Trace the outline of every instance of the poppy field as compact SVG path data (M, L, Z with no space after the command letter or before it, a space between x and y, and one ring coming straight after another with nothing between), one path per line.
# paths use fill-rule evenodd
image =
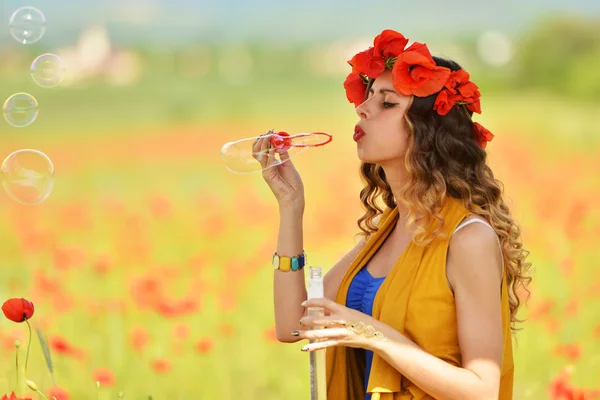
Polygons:
M328 269L353 246L361 209L358 195L361 187L352 133L357 116L346 101L341 83L315 80L308 82L257 83L247 87L220 88L220 83L207 80L189 85L183 80L167 83L149 82L130 88L108 89L93 86L83 91L64 90L38 96L41 112L37 122L25 130L2 128L2 148L5 155L19 148L35 148L48 155L56 167L54 191L44 203L34 206L20 205L0 191L0 302L24 298L35 306L24 322L0 315L0 395L14 393L18 398L97 399L304 399L309 397L308 355L300 351L303 343L278 344L274 333L271 256L276 245L278 218L276 202L259 174L237 175L226 170L218 154L223 143L259 135L274 127L291 133L321 131L333 134L332 143L297 155L293 160L304 180L307 202L304 224L304 244L310 264ZM523 241L532 265L531 296L518 315L526 320L515 341L515 399L600 399L600 253L596 250L600 231L600 179L600 119L595 102L572 102L547 94L532 93L515 97L499 92L482 98L484 113L476 118L496 135L487 148L493 172L504 183L505 197L522 229ZM51 362L51 375L37 331L47 344ZM26 380L34 382L40 392L30 389ZM10 82L15 91L21 81Z

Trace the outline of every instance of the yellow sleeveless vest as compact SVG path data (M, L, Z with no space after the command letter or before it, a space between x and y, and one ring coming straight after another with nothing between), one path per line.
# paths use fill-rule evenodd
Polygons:
M448 286L446 276L446 256L451 235L463 219L470 214L460 199L448 198L441 212L445 220L442 230L448 237L439 237L427 246L423 247L411 242L395 264L378 291L374 300L373 317L393 327L426 351L455 366L461 366L461 356L457 335L456 312L453 294ZM364 382L365 364L363 353L353 348L340 346L327 348L327 400L363 400L365 396ZM433 399L375 353L368 382L368 392L373 393L372 400L386 400ZM336 302L345 306L349 287L354 277L375 253L392 230L397 220L398 209L386 209L381 218L378 231L371 236L362 250L352 263L342 280L336 296ZM501 297L504 343L499 400L512 400L514 366L513 360L509 302L505 273L502 280Z

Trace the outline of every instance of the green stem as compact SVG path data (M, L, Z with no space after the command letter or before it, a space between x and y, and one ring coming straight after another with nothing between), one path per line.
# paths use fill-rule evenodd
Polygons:
M16 347L16 374L17 374L16 379L16 383L17 389L19 386L19 347Z
M37 394L38 393L42 396L43 396L44 399L48 400L48 399L41 391L37 390Z
M31 343L32 337L31 326L28 321L29 320L25 320L29 329L29 338L26 356L25 369L25 375L27 372L28 359ZM25 376L27 376L26 374Z

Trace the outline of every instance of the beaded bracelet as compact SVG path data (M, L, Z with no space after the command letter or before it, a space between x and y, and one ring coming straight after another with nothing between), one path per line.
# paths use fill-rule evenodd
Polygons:
M295 271L300 270L307 264L307 257L305 252L303 251L300 255L292 257L278 255L275 251L272 258L272 265L275 270L279 270L283 272Z

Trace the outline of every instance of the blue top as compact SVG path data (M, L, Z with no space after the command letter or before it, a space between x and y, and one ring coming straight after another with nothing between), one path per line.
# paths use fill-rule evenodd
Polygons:
M350 285L347 295L346 306L369 315L372 316L372 312L375 296L379 288L385 279L385 277L373 278L365 266L356 274ZM364 379L365 391L367 387L372 362L373 352L365 349L366 361L366 370ZM364 400L371 400L371 394L367 393Z

